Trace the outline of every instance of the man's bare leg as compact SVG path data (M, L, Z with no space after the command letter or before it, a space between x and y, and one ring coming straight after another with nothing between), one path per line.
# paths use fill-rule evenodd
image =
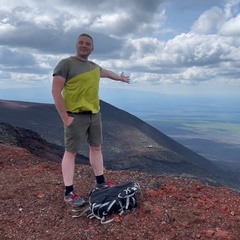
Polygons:
M69 186L73 185L74 174L75 168L75 157L76 153L72 153L67 151L65 151L62 161L62 171L64 184L65 186Z
M103 165L103 158L101 148L101 146L90 146L90 151L89 155L90 163L93 169L95 176L99 176L103 175L104 168Z

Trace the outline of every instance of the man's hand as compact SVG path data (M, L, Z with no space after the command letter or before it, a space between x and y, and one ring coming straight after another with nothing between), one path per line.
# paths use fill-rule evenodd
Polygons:
M129 76L125 76L123 71L120 75L119 75L109 70L105 69L101 69L101 71L100 76L105 78L109 78L116 81L120 81L128 83L130 83L130 78Z
M130 83L130 77L129 76L125 76L123 71L120 75L121 81L128 83Z
M63 124L68 127L69 126L71 125L74 119L74 117L68 116L64 119L63 120Z

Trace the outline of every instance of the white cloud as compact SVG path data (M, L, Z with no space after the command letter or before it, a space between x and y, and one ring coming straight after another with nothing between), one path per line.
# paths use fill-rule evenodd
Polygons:
M232 18L223 24L220 30L220 32L221 34L235 37L240 37L240 15L239 13L236 17Z
M148 84L150 86L178 84L183 86L210 83L218 80L225 84L229 83L239 85L240 42L237 38L240 34L239 0L222 1L218 5L218 1L202 1L194 2L186 0L176 3L174 10L179 13L170 12L170 2L155 0L150 1L141 0L121 1L115 0L97 1L99 0L85 1L81 0L77 1L69 0L38 1L16 0L11 1L1 0L0 19L0 80L7 77L12 81L18 80L31 83L30 79L38 79L42 80L51 78L52 69L61 58L75 54L75 42L78 35L83 32L89 32L94 37L95 50L91 58L103 67L118 72L124 71L131 76L134 85ZM188 22L189 29L181 31L181 21ZM169 25L169 14L175 20Z
M218 7L213 7L213 8L204 12L193 25L191 31L196 33L199 34L207 34L216 33L217 29L224 23L225 19L223 10Z

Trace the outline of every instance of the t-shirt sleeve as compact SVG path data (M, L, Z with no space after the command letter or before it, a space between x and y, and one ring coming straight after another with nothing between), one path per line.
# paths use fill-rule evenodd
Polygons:
M70 61L69 61L66 59L62 59L56 66L53 72L53 76L59 75L60 76L67 80L70 67Z
M95 63L96 62L89 61L91 66L93 67L93 69L97 67L98 68L99 68L101 72L102 68L102 67Z

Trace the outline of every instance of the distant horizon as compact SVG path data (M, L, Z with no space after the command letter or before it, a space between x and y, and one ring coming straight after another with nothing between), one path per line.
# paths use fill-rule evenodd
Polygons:
M138 97L138 100L142 98L143 102L147 101L151 102L151 98L157 99L158 97L165 96L170 96L200 100L204 100L205 98L209 99L226 100L236 100L240 99L240 94L234 94L225 92L221 92L212 94L211 92L187 92L189 93L181 92L177 93L172 91L156 92L149 90L135 89L123 87L122 88L116 87L118 88L108 87L100 87L100 91L99 96L101 100L109 102L110 104L114 103L118 104L121 101L126 102L135 98ZM48 103L54 103L51 93L51 88L49 84L45 86L40 86L24 88L0 88L0 99L6 100L27 101L31 102Z

